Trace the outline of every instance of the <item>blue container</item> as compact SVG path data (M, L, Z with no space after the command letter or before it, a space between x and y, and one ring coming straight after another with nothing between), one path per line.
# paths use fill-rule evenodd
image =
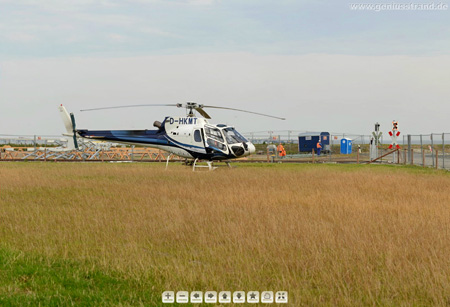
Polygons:
M352 140L348 138L342 138L341 141L340 153L343 154L351 154L352 152Z
M317 154L317 143L319 139L322 144L322 152L325 153L329 151L330 137L330 133L326 132L309 132L305 133L300 133L298 136L299 152L306 152L311 153L313 149Z

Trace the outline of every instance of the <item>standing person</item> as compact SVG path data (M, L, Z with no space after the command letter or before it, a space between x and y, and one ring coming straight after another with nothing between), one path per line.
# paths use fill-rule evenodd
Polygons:
M319 139L316 146L317 148L317 155L319 156L321 152L322 148L322 143L321 145L320 137Z
M281 158L285 156L286 154L284 147L281 143L277 146L278 156Z

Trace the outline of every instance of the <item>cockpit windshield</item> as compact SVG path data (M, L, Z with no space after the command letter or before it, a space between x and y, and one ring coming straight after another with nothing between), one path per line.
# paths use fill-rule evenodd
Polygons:
M229 144L233 144L238 143L248 142L247 139L246 139L233 128L231 127L223 129L224 134L226 139Z

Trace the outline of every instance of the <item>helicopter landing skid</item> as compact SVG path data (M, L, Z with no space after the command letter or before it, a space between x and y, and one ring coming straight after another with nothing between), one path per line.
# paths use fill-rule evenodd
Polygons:
M197 168L208 168L209 172L210 171L217 169L219 167L213 165L213 161L206 161L207 165L200 165L198 164L199 160L197 157L193 162L192 164L193 170L194 172L196 169ZM233 168L232 167L229 161L224 161L229 168Z
M167 170L170 159L171 158L173 154L170 154L167 158L166 164L166 168L165 169Z
M214 167L212 161L206 161L207 165L201 165L197 164L197 163L199 159L197 158L196 158L193 163L193 171L195 171L197 167L198 168L206 168L206 166L209 170L210 171L217 169L217 167Z

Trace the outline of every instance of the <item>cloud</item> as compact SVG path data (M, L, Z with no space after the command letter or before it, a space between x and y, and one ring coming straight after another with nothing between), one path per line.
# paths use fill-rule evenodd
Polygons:
M38 37L36 35L28 34L30 33L18 32L11 32L3 34L0 36L10 41L16 42L27 43L34 42L38 41Z
M211 5L215 3L217 1L213 0L188 0L186 1L188 4L199 5Z
M141 28L139 28L138 31L149 34L159 36L177 38L181 38L182 36L155 28L143 27Z
M53 12L60 12L79 11L90 7L97 6L110 7L117 6L116 2L111 0L0 0L0 4L8 5L12 5L24 7L33 7L41 10Z
M108 39L113 42L118 43L126 43L128 40L128 38L124 36L119 34L112 33L108 35L107 34Z
M152 4L161 4L165 3L165 4L169 3L171 5L200 5L211 5L222 2L219 0L129 0L127 1L131 3Z
M259 54L297 54L320 53L366 55L386 55L403 54L416 55L447 54L450 49L450 42L446 37L450 20L443 12L396 12L381 14L349 11L348 5L318 1L285 1L277 2L262 0L241 1L195 0L16 0L0 0L2 4L2 17L0 21L0 37L11 44L0 44L0 55L5 56L59 56L84 55L128 55L215 52L251 52ZM123 44L118 48L117 41L127 38L127 44ZM110 34L119 35L121 39L111 39ZM33 48L29 48L30 42L34 42Z
M164 108L135 109L124 112L90 113L78 113L82 108L147 103L176 103L188 101L248 110L289 118L282 122L250 115L218 110L212 111L213 123L226 123L234 125L242 132L273 130L306 130L369 134L377 120L386 130L393 118L400 122L402 133L448 132L450 65L450 56L419 57L405 56L351 56L318 54L289 56L277 55L264 56L245 53L229 53L225 54L201 54L116 58L94 57L88 58L74 57L66 58L0 61L0 104L9 106L0 113L0 122L4 128L2 133L29 134L59 134L63 128L56 108L61 102L76 114L79 128L102 129L149 129L153 120L160 120L169 115L183 115L181 111Z

